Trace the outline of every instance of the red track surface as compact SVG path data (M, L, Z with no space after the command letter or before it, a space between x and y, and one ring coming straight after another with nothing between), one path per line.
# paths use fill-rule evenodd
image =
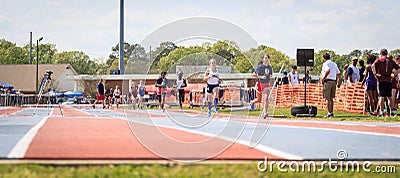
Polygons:
M5 108L0 108L0 116L7 116L14 115L12 114L18 111L22 110L22 108L16 107L7 107Z
M63 116L67 117L70 116L89 116L90 114L83 112L75 108L66 108L62 107ZM61 115L61 113L60 108L56 108L58 107L54 108L53 109L53 113L51 114L56 115Z
M127 121L118 119L114 119L62 118L49 118L33 139L25 155L25 159L164 159L145 148L133 134ZM189 148L180 148L176 145L167 144L162 138L147 132L151 138L151 142L159 145L159 149L166 149L175 154L177 159L196 159L200 155L207 152L209 148L219 145L227 145L226 141L217 138L212 144L197 144L203 146L197 146ZM280 159L280 158L240 144L235 143L222 153L212 159L263 159L267 154L270 159ZM173 129L161 128L164 133L182 141L196 142L196 141L210 139L202 135L190 133ZM152 126L135 123L134 130L149 130Z

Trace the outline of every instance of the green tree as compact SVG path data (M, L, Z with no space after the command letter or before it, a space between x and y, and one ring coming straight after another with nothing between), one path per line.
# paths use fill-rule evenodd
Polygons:
M243 73L244 72L251 72L252 66L252 65L251 61L246 58L245 54L241 52L238 46L234 41L229 41L225 40L223 41L219 41L213 44L212 47L207 50L209 53L214 54L218 56L223 59L219 64L220 65L226 66L230 66L234 67L234 71ZM209 45L207 43L202 45L203 46L207 48L208 48Z
M28 64L29 62L29 53L27 53L20 47L16 46L16 44L11 42L4 39L0 39L0 64Z
M178 48L173 42L168 42L168 41L166 42L162 42L154 51L150 51L149 56L150 54L151 68L150 73L157 73L160 71L157 69L158 63L159 63L161 58L168 56L171 52Z
M361 57L362 59L366 59L367 56L371 54L373 54L373 50L369 49L364 49L366 50L362 50L362 54Z
M99 69L98 64L92 60L90 60L89 56L83 52L81 51L63 51L65 52L57 53L55 56L54 63L57 64L71 64L71 66L75 69L78 74L97 74Z
M109 68L118 57L119 60L119 43L112 47L111 50L111 54L109 56L108 61L107 59L106 64ZM130 44L126 42L124 42L124 58L125 58L129 59L132 54L137 47L141 45L135 44Z
M352 57L355 57L360 58L362 55L363 54L362 51L358 50L360 49L356 49L354 50L348 54L348 56L351 60Z
M115 58L117 59L114 59L111 65L112 66L109 66L106 73L109 74L110 74L110 71L113 70L119 70L119 58ZM128 63L128 59L126 58L124 58L124 67L125 69Z
M183 47L179 47L174 50L171 52L166 56L161 58L158 64L158 72L164 71L168 71L174 64L180 60L185 60L192 54L201 53L205 53L205 51L202 47L198 46L191 46L187 48ZM198 63L199 60L205 60L203 59L199 59L193 58L190 60L192 64Z
M397 57L395 56L400 55L400 49L397 49L390 51L390 53L393 57Z
M46 44L39 44L39 64L52 64L56 63L54 61L55 56L57 53L56 45L54 44L44 43ZM36 64L37 50L37 48L35 44L32 47L32 55L33 59L31 63ZM27 60L29 61L30 44L27 44L23 46L23 50L25 54L26 54L28 58Z

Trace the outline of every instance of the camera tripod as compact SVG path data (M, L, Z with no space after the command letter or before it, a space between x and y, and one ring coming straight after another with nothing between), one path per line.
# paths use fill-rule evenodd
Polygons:
M50 70L47 70L41 82L41 83L38 94L37 99L36 108L34 114L36 114L37 109L43 95L43 93L47 87L51 92L49 85L50 87L52 83L51 75L54 73ZM60 112L63 117L63 112L60 104L58 104L60 111ZM50 95L48 95L48 99L47 104L50 104Z

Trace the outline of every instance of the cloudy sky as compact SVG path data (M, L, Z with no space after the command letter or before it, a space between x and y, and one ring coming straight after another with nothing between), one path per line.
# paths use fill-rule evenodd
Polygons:
M239 1L231 0L187 0L183 1L173 0L158 1L148 0L143 1L131 0L125 0L125 41L131 43L139 43L148 35L160 27L177 20L190 17L210 17L225 20L238 26L249 33L258 43L276 48L294 58L297 47L312 47L317 50L326 49L332 49L341 54L346 54L355 49L371 49L377 51L384 46L390 50L400 48L400 23L398 23L400 15L400 1L396 0L280 0L268 0ZM33 31L34 39L44 36L43 43L54 43L59 51L76 50L85 51L91 58L108 57L112 47L119 42L119 0L0 0L0 37L16 43L21 46L29 43L29 32Z

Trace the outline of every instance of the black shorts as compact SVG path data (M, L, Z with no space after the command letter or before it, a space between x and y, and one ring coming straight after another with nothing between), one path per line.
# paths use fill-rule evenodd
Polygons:
M120 97L120 95L113 96L116 98L119 99Z
M378 82L378 93L379 97L391 97L392 83L390 82Z
M215 88L219 88L219 84L207 84L206 91L206 92L210 94L213 93L213 89Z
M164 94L160 95L157 94L157 98L160 103L162 100L163 95L165 98L165 95Z
M185 95L184 89L178 89L178 98L180 102L184 102L185 98L184 99Z

